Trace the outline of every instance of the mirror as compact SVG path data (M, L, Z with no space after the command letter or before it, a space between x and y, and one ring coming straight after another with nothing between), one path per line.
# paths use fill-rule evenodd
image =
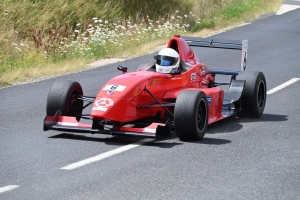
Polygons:
M128 72L127 71L127 67L119 66L116 68L124 73Z

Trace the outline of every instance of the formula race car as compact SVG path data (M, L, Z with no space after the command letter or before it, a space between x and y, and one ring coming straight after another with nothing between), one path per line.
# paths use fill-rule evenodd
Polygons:
M47 115L44 119L43 130L56 130L65 132L94 133L117 135L130 135L150 137L158 139L168 137L174 130L179 140L199 140L203 138L207 130L208 125L235 114L240 117L252 117L257 118L261 116L264 110L266 102L266 82L264 74L260 72L245 71L246 67L248 41L226 40L190 37L176 35L168 41L167 48L172 50L171 56L159 54L155 58L155 62L151 62L139 68L133 72L127 72L127 67L120 66L116 67L122 74L111 79L100 88L96 97L84 96L82 88L78 82L67 80L61 80L54 82L48 94L46 110ZM241 50L241 69L237 71L221 70L211 70L197 58L190 46ZM231 80L226 83L216 83L216 75L228 75ZM171 65L178 62L177 67L168 72L163 71L163 67ZM85 108L91 108L90 114L82 114ZM221 88L228 84L227 90ZM178 58L172 56L177 53ZM80 122L80 120L86 121L86 123Z

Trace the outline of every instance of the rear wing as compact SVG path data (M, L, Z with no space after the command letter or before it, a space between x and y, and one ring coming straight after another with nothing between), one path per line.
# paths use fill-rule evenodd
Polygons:
M242 51L241 60L240 70L243 71L247 70L246 69L247 55L248 44L248 40L226 40L220 39L204 38L192 37L184 36L180 36L180 38L184 39L187 43L190 46L201 47L218 48L225 49L240 50Z

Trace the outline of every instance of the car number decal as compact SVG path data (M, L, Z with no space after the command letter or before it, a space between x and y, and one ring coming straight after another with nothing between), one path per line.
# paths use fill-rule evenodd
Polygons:
M212 97L211 96L207 96L208 105L211 105L212 103Z
M107 85L102 89L104 90L113 91L117 91L121 92L124 91L125 87L126 89L126 86L120 85Z
M192 73L191 76L191 81L195 81L196 79L196 73Z

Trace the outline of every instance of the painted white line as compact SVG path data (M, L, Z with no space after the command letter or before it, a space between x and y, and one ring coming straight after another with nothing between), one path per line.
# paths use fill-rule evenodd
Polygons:
M294 78L290 80L272 89L267 92L267 94L272 94L290 85L300 80L300 78Z
M294 5L282 4L280 8L277 12L276 15L281 15L290 11L292 11L296 9L300 8L300 6L296 5Z
M115 149L95 156L69 165L61 168L60 169L68 170L72 170L89 164L99 161L104 159L129 150L140 146L148 142L153 141L153 139L144 139L134 143Z
M5 192L10 191L19 187L18 185L7 185L9 186L1 187L0 188L0 194Z

